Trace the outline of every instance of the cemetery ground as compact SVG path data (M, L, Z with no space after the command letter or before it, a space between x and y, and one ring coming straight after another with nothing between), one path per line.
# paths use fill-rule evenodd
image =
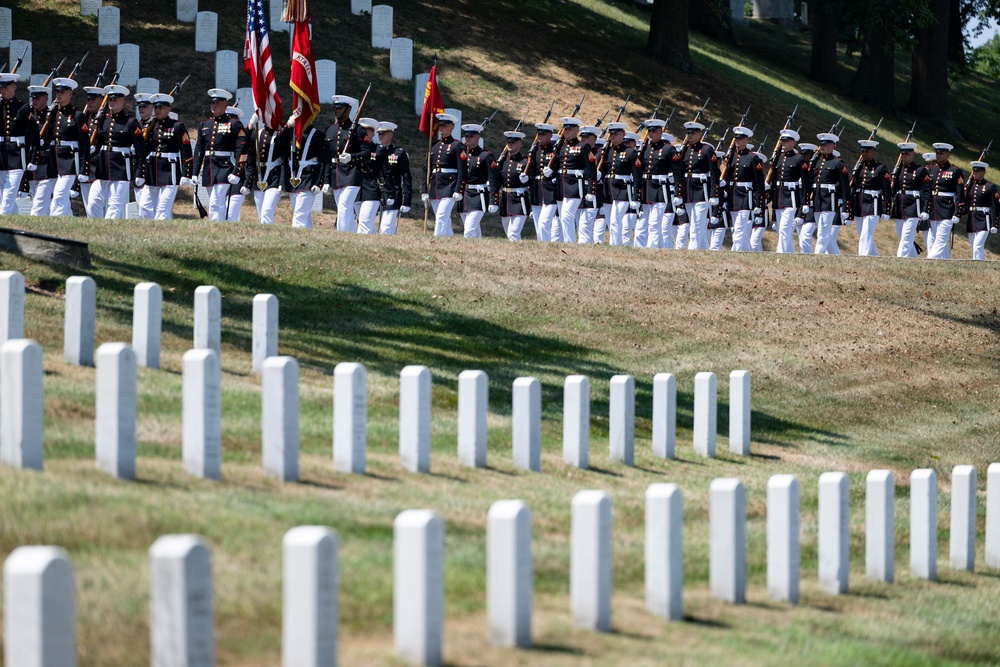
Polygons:
M340 534L341 664L396 664L392 656L392 520L404 508L433 508L446 520L444 657L450 665L655 665L669 657L696 664L947 664L996 663L1000 620L1000 573L982 565L985 467L999 458L1000 273L994 264L830 257L645 252L629 248L590 248L422 237L409 225L398 238L362 237L243 223L85 221L18 218L10 226L89 241L98 291L97 342L130 341L133 285L155 280L164 292L162 370L139 369L137 482L117 481L96 470L94 459L94 370L64 364L61 353L65 279L79 272L0 254L0 268L22 271L28 284L25 333L45 349L45 471L0 470L0 557L27 543L66 547L76 567L79 664L121 667L148 663L149 546L164 533L200 533L212 547L219 665L271 665L279 663L281 631L281 538L294 525L327 524ZM485 525L488 506L505 497L524 500L534 513L535 650L492 648L485 619ZM222 291L222 482L194 479L181 466L181 356L191 346L193 290L206 283ZM264 479L260 449L260 379L251 369L251 300L259 292L280 298L280 353L295 356L301 365L301 481L290 485ZM600 634L573 629L568 602L570 500L581 489L605 489L614 501L614 633ZM643 492L654 482L677 482L684 494L685 621L671 624L647 614L643 599ZM743 478L748 497L748 605L733 606L711 599L708 589L708 485L716 477ZM802 602L798 608L769 601L765 585L765 486L779 472L797 474L802 490ZM369 371L368 471L364 477L335 473L331 461L333 366L341 361L361 361ZM849 595L829 596L817 584L817 477L835 469L850 474L851 577ZM428 365L434 375L431 475L407 474L398 460L398 373L407 363ZM890 468L896 477L896 584L871 584L864 576L864 475L872 468ZM918 581L909 575L909 473L931 467L939 476L939 582ZM463 469L456 458L456 376L465 369L483 369L490 377L489 469ZM980 474L976 573L957 572L947 565L950 472L955 464L975 464ZM515 470L511 456L511 384L519 376L538 376L544 389L542 473ZM563 378L576 372L591 377L592 399L590 471L567 467L561 457ZM608 379L619 372L636 377L636 467L608 461ZM677 461L655 459L649 448L652 375L670 371L678 377ZM719 459L701 459L691 449L693 376L711 370L719 377ZM746 368L753 373L752 457L728 454L728 372Z

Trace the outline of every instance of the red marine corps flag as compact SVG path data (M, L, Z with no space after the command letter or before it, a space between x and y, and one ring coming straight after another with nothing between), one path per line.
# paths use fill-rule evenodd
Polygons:
M311 35L309 5L308 0L285 0L283 21L293 24L290 86L294 92L293 99L294 105L300 113L295 122L296 145L300 147L303 129L309 126L320 111L318 85L316 74Z
M421 116L421 120L419 128L421 132L431 138L436 133L438 124L436 114L444 112L443 101L437 79L437 60L435 56L435 63L431 69L425 90L423 107Z

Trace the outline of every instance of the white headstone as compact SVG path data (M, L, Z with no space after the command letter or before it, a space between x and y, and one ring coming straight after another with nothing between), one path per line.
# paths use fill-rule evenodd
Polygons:
M427 83L429 79L429 73L421 73L416 75L414 86L414 102L415 114L418 116L422 115Z
M563 457L565 464L586 470L589 466L590 397L589 379L585 376L578 375L567 376L564 385L563 445Z
M653 377L652 433L652 450L654 455L660 458L675 459L676 425L676 377L670 373L658 373Z
M704 457L715 458L717 419L717 379L715 373L701 372L695 375L694 418L693 431L694 451Z
M288 530L283 539L283 599L282 662L285 667L330 667L338 664L339 607L339 580L338 537L336 533L323 526L301 526Z
M953 568L974 571L975 562L977 487L977 475L975 467L970 465L954 466L952 477L951 516L950 527L950 563Z
M261 368L262 380L262 454L265 475L289 482L298 481L299 436L299 367L295 358L288 356L271 356L264 361Z
M29 339L12 339L0 345L0 422L0 459L6 466L41 470L43 466L43 426L44 416L43 383L44 377L42 349L37 342Z
M985 563L987 567L1000 568L1000 463L990 463L987 472L987 479L985 529Z
M0 271L0 345L9 340L24 338L24 316L25 286L23 274L16 271Z
M279 309L279 302L277 296L270 294L258 294L253 298L252 307L252 366L254 370L259 372L266 358L278 355Z
M533 575L532 542L532 517L529 508L520 500L501 500L492 504L487 514L487 611L491 640L494 645L527 648L532 645Z
M461 464L470 467L485 467L487 463L487 426L489 381L486 372L475 370L467 370L459 374L458 381L458 457Z
M781 474L770 477L767 486L767 515L766 519L767 539L767 585L769 597L774 600L795 604L799 603L800 575L800 491L798 481L794 475Z
M238 73L239 59L236 51L226 50L221 50L216 52L215 69L215 87L234 93L238 90Z
M541 436L541 386L538 378L523 377L515 379L513 386L512 411L512 429L513 461L515 467L536 472L540 472Z
M645 526L645 581L646 603L648 610L657 617L672 620L683 620L682 598L684 577L683 560L683 499L680 489L674 484L652 484L646 491Z
M136 87L136 92L139 93L155 94L159 92L160 83L158 79L147 77L140 77L137 82Z
M15 204L17 208L17 215L28 216L30 213L32 205L32 198L26 194L19 194L16 198Z
M611 631L611 606L613 569L612 528L612 501L605 492L597 490L585 490L577 493L572 500L571 525L571 562L570 581L571 611L574 625L579 628L604 632Z
M7 7L0 7L0 48L9 48L12 37L12 24L11 9Z
M117 478L131 480L135 478L137 399L137 370L135 354L126 343L105 343L98 348L96 355L96 395L95 438L97 465L99 469Z
M125 218L131 220L136 220L142 218L139 207L138 202L130 202L126 204L126 213Z
M80 0L81 16L97 16L99 11L102 6L102 0Z
M131 87L137 86L139 77L140 59L140 49L138 45L134 44L119 44L117 48L117 63L120 70L119 84L124 86Z
M431 423L431 401L432 379L430 371L426 366L411 365L403 368L400 374L399 433L399 447L400 461L403 468L411 472L430 473Z
M609 432L610 460L614 462L621 462L628 466L634 465L635 392L634 377L626 375L615 375L610 382L609 413Z
M32 73L32 43L27 40L18 40L12 39L10 42L8 67L12 69L18 59L23 55L22 63L17 72L20 81L29 81Z
M336 93L336 62L328 59L323 59L315 61L315 69L318 86L319 98L321 104L329 104Z
M313 198L313 202L311 210L312 214L321 214L323 210L324 201L324 197L321 191Z
M215 663L214 628L214 608L211 555L202 538L196 535L167 535L157 539L150 548L150 629L151 639L150 652L154 657L153 664L159 667L212 667Z
M134 290L132 346L134 351L137 365L148 368L159 369L160 363L162 320L162 289L158 284L149 282L137 284Z
M120 42L120 11L118 7L110 6L102 6L98 11L98 46L117 46Z
M42 86L47 78L48 78L46 74L42 73L31 74L29 84L33 86ZM51 100L51 84L48 88L49 95Z
M461 130L462 120L462 114L461 110L454 108L445 108L445 112L452 115L457 119L453 131L453 138L460 141L462 138Z
M710 484L710 586L712 596L734 604L744 604L746 587L746 491L741 480L733 478L716 478Z
M282 0L268 0L270 19L268 25L268 30L275 33L282 32L289 32L290 28L290 24L282 20L283 6Z
M911 472L910 485L910 561L911 573L914 577L934 581L936 577L937 551L937 493L936 472L931 469L918 469Z
M221 464L221 373L218 353L210 349L195 349L185 352L183 358L182 397L183 441L182 445L184 468L191 475L211 479L219 479Z
M341 472L364 474L366 469L367 413L367 374L364 366L357 363L340 363L334 369L334 409L333 448L334 468Z
M372 22L371 37L371 44L372 48L386 49L390 48L393 35L393 8L389 5L374 5L371 11Z
M751 377L749 371L743 370L735 370L730 373L729 420L729 451L734 454L746 456L750 456L751 410Z
M392 78L402 80L409 80L413 78L413 43L412 39L406 38L393 38L390 44L390 73Z
M195 290L194 301L194 349L210 349L221 354L221 294L215 286L200 286Z
M92 278L84 276L73 276L66 280L66 292L64 332L64 358L67 363L83 366L93 366L96 308L96 284Z
M253 97L253 92L252 88L245 87L236 89L236 98L239 98L239 104L237 105L244 113L244 117L248 123L250 118L255 112L255 105Z
M351 0L351 12L355 15L360 15L364 13L371 14L372 10L372 0Z
M198 0L176 0L176 20L180 22L189 23L195 22L198 11Z
M895 485L893 473L887 470L871 470L866 477L865 540L865 550L866 576L871 580L890 583L894 582L894 538L895 520L894 515Z
M818 507L818 568L820 587L829 594L843 594L848 591L849 579L849 483L847 475L841 472L828 472L820 475L819 480Z
M393 590L394 638L396 655L407 665L437 665L441 664L444 608L444 527L442 519L432 510L406 510L397 515L394 524Z
M803 1L800 4L800 20L803 27L808 27L809 23L809 19L808 12L809 6L807 2Z
M11 667L76 667L74 569L66 552L61 548L50 546L22 546L13 550L4 563L4 646L5 664Z
M217 51L217 36L218 16L215 12L207 11L199 11L196 16L196 22L195 51L209 53Z

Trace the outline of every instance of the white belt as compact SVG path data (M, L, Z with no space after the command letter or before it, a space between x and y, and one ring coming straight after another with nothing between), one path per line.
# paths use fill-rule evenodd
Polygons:
M209 156L224 157L231 157L235 154L230 151L222 151L210 150L206 152Z
M614 176L613 177L614 180L618 180L623 182L628 183L632 182L633 179L631 175L625 176L616 176L618 175Z
M795 189L801 186L801 184L798 180L794 182L779 182L778 185L787 188L791 189Z
M819 184L819 187L826 190L831 191L835 191L837 187L837 184Z
M563 170L563 175L569 175L580 178L584 176L584 170Z
M12 136L6 138L0 137L0 143L4 142L4 141L8 142L12 142L19 145L25 145L25 136Z
M319 162L315 159L310 159L306 160L299 160L299 166L302 167L314 166Z
M79 149L79 144L75 141L62 141L56 146L58 147L65 146L74 149Z
M651 174L647 176L652 180L660 182L669 182L670 174Z
M132 147L110 147L111 151L125 155L131 155L132 151ZM104 150L109 147L105 146L101 148Z
M921 193L918 191L908 190L910 191L904 191L904 194L915 197L919 197Z
M734 184L738 187L740 187L749 189L753 188L754 184L753 182L737 182Z
M710 178L710 174L696 173L689 174L689 178L702 181L706 181Z
M982 212L986 213L990 212L991 209L987 207L972 207L968 210L975 212Z
M489 188L488 184L467 184L466 189L475 192L487 192Z
M170 160L175 160L179 159L179 153L175 152L166 152L164 153L156 153L154 157L163 158Z
M952 192L940 192L934 195L934 196L938 197L953 198L957 195L956 194Z
M458 170L454 168L435 168L433 171L435 173L458 174Z
M272 161L266 161L263 166L267 169L271 169L278 166L282 164L282 160L276 160Z
M504 190L508 193L518 194L519 195L524 194L528 191L526 187L519 187L517 188L507 188Z
M871 196L876 197L880 195L882 191L878 190L863 190L863 193Z

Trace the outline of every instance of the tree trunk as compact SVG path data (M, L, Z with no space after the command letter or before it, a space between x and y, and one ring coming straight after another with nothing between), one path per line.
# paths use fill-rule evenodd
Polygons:
M689 26L715 40L730 44L736 43L733 31L729 0L689 0L688 4L689 14Z
M897 110L894 93L895 80L894 73L894 56L892 50L887 50L887 36L889 32L885 23L889 18L885 14L872 24L865 35L858 66L850 87L850 96L864 103L878 107L886 115L895 115Z
M912 58L911 91L907 107L907 111L932 120L942 125L951 133L958 134L950 114L949 105L948 60L940 55L947 52L948 44L950 6L950 0L931 0L931 9L937 21L915 31L916 42Z
M655 0L652 9L647 47L651 55L655 58L684 71L691 72L697 71L689 53L688 24L688 0Z
M951 64L962 70L966 70L968 65L964 48L963 24L961 14L961 0L950 0L949 5L948 48L948 58Z
M812 43L809 74L811 78L823 84L830 85L837 84L837 52L838 22L841 10L840 0L816 0L810 4L812 28Z

